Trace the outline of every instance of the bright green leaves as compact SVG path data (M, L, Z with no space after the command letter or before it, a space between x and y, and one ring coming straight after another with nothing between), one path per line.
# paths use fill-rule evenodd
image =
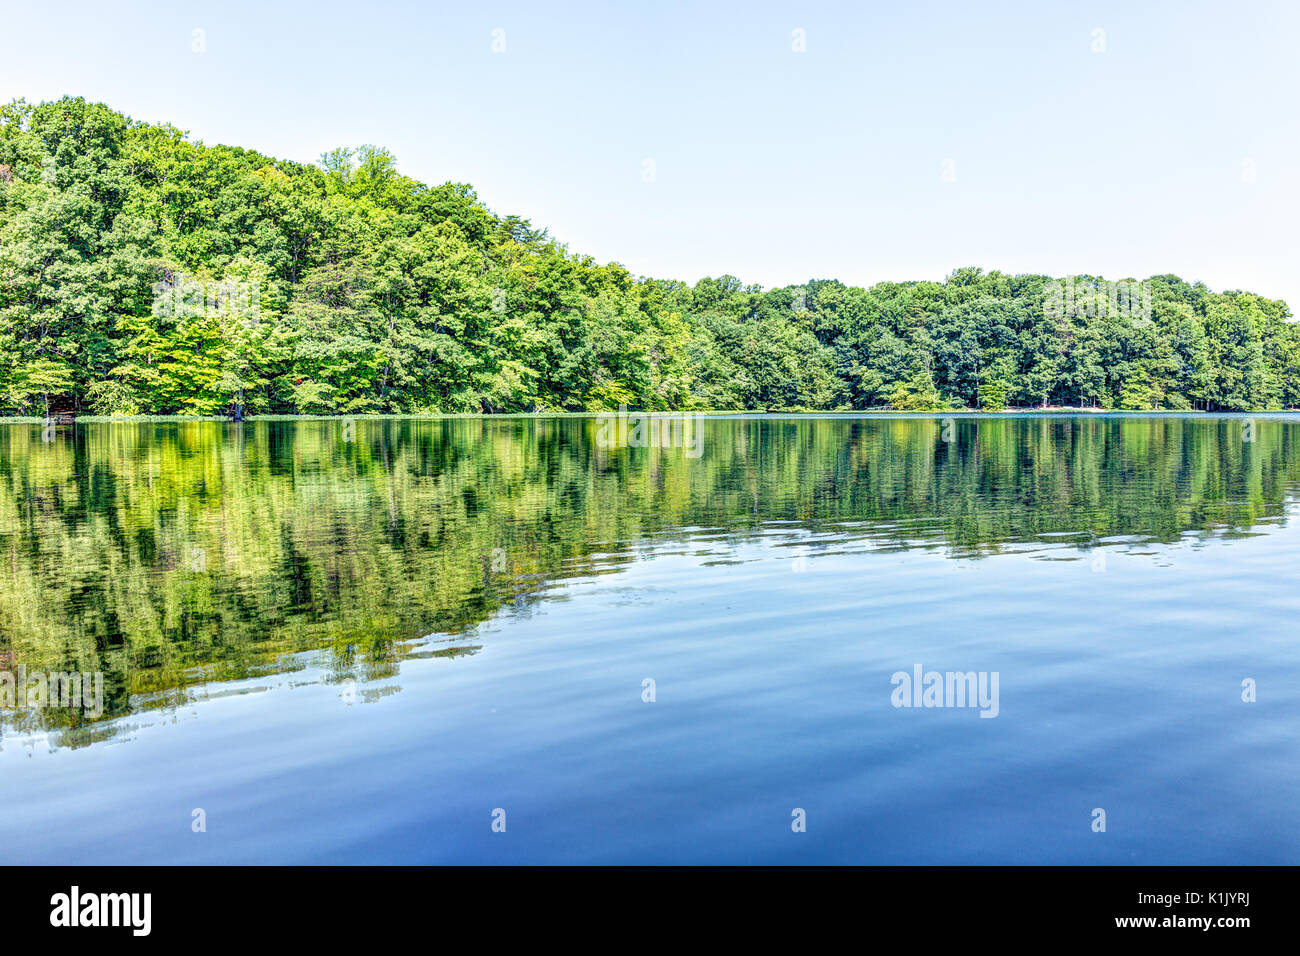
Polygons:
M374 145L331 151L315 166L282 161L237 147L204 146L172 126L137 123L101 105L70 98L34 106L19 101L0 107L0 413L40 413L52 398L104 414L365 413L636 409L916 409L1070 405L1141 409L1264 409L1300 405L1300 334L1284 304L1245 293L1213 293L1169 275L1141 282L1151 310L1137 319L1107 309L1109 283L1090 276L1069 277L1071 309L1053 308L1049 278L959 268L944 282L882 282L866 290L827 279L767 291L727 275L686 283L634 277L624 266L574 254L524 218L493 215L465 183L428 187L400 174L393 154ZM177 278L206 287L231 283L256 293L233 310L207 301L178 315L159 310L157 285Z

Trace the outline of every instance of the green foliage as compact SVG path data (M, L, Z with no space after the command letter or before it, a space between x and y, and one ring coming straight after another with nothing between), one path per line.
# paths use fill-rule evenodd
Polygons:
M935 387L928 369L921 369L907 381L897 383L891 391L889 403L891 408L901 411L930 411L946 408L948 404Z
M978 390L979 407L986 411L1000 411L1006 407L1008 396L1010 390L1006 381L1000 378L996 378L980 383Z
M523 219L490 213L464 183L429 187L399 174L394 156L376 145L332 150L316 166L276 160L250 150L192 142L174 126L140 124L101 105L69 98L36 106L18 100L0 108L0 414L44 414L51 401L100 414L321 414L604 410L623 405L641 409L913 409L1078 406L1136 409L1268 409L1300 406L1300 335L1286 304L1241 291L1218 294L1170 275L1147 279L1149 313L1136 317L1108 304L1108 286L1095 276L1069 277L1066 297L1048 277L959 269L943 282L885 282L865 290L828 279L767 291L729 276L687 284L632 276L622 267L575 254ZM178 309L159 309L160 289L200 289ZM228 288L255 292L232 305L210 292Z

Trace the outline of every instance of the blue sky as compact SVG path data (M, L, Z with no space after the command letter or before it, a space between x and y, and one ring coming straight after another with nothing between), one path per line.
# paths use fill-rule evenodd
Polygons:
M623 263L635 274L686 279L726 273L767 286L831 277L857 283L942 276L960 265L1059 275L1082 272L1120 278L1172 272L1218 289L1245 288L1300 304L1300 125L1297 3L645 3L636 5L491 3L136 3L130 11L95 3L6 4L0 38L0 99L44 100L71 93L102 101L142 121L170 121L205 142L239 145L305 162L336 146L372 143L392 149L405 173L426 182L469 181L492 210L528 217L578 252ZM493 52L494 30L504 31L504 52ZM795 53L795 30L804 30L806 51Z

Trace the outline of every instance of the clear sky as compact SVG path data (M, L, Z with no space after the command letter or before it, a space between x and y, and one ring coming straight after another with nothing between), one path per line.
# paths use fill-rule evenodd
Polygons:
M686 279L729 273L766 287L828 277L864 285L885 279L940 278L956 267L1124 278L1171 272L1218 289L1244 288L1300 305L1300 106L1300 2L1291 2L781 3L368 3L172 3L6 3L0 16L0 100L82 95L146 121L174 123L204 142L245 146L303 162L337 146L373 143L393 150L403 172L425 182L467 181L496 213L524 215L578 252L623 263L635 274Z

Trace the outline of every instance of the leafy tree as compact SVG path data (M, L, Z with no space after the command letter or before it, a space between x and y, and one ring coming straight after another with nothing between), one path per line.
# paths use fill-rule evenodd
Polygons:
M330 151L315 165L288 162L237 147L203 145L173 126L138 123L100 104L69 98L34 106L18 99L0 108L0 411L40 413L55 401L102 413L334 413L648 409L819 409L1088 406L1107 408L1260 409L1300 406L1300 333L1286 304L1241 291L1217 293L1169 274L1121 284L1141 291L1139 311L1100 276L1009 275L972 266L956 269L942 282L882 282L866 290L826 278L768 291L729 275L687 283L632 276L625 267L576 254L524 218L490 212L466 183L428 186L401 175L394 155L373 144ZM159 309L161 290L173 286L256 290L232 310L204 295L177 312Z

